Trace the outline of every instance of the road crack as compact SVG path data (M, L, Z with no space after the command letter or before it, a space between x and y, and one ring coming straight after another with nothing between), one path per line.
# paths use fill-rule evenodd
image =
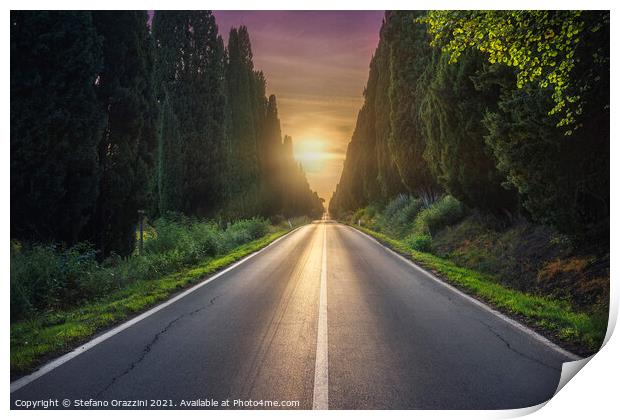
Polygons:
M100 391L97 393L95 398L98 398L112 387L118 380L127 375L137 367L146 357L151 351L160 338L165 334L178 322L184 318L192 316L202 311L207 309L215 303L215 302L220 296L218 295L209 300L209 303L189 312L183 314L170 321L165 327L155 334L151 340L145 345L141 352L139 357L132 361L128 367L121 373L113 377L109 383Z
M529 360L546 367L561 372L561 368L556 367L548 364L534 357L520 351L516 349L512 346L508 340L507 340L491 326L485 322L481 320L476 320L485 326L486 326L488 330L506 345L508 349L517 354Z

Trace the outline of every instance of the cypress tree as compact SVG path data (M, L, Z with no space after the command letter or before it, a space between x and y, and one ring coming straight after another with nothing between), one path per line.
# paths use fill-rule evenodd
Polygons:
M91 240L104 256L113 251L125 256L132 252L135 239L135 228L138 218L137 210L147 205L148 184L156 141L155 122L157 110L153 95L152 76L152 47L148 31L146 12L128 11L100 11L92 13L95 26L104 40L103 47L104 65L96 84L99 101L106 114L106 126L98 146L99 170L99 193L95 212L84 235L85 239Z
M429 202L433 201L439 194L441 190L431 172L426 161L423 157L426 146L426 140L423 130L423 121L419 114L421 103L434 70L434 54L429 44L429 39L424 25L417 23L416 19L423 15L423 12L389 12L387 17L385 38L389 45L390 66L389 71L390 82L388 86L390 102L386 105L390 110L391 132L389 138L391 154L403 184L409 192L419 196Z
M367 108L365 122L367 126L367 143L370 148L366 167L368 171L362 179L365 179L365 197L368 202L385 201L401 190L403 186L389 142L392 131L390 116L390 70L391 65L389 45L384 38L380 43L370 64L369 76L365 92L365 104ZM387 30L389 19L387 19L381 30L382 34Z
M214 16L208 11L167 11L154 14L153 29L157 45L157 58L158 80L160 84L159 99L169 109L165 111L161 131L158 168L167 168L168 173L160 172L158 176L167 178L159 181L160 194L171 194L159 198L160 203L165 206L161 211L174 210L192 214L207 215L212 213L221 202L224 185L223 171L227 129L226 89L224 76L225 54L222 38L218 34Z
M284 192L283 183L285 176L282 165L283 153L283 148L280 121L278 117L277 101L275 95L270 95L266 106L260 146L261 176L262 183L261 194L263 203L262 213L268 215L275 214L282 209Z
M449 55L443 54L434 70L432 79L421 104L421 119L423 123L426 145L424 156L434 176L446 191L470 207L498 213L515 210L516 198L515 192L501 186L507 180L496 168L496 163L490 149L485 142L485 137L488 133L482 121L486 112L496 109L499 93L497 86L482 85L477 88L474 81L483 67L484 60L475 50L464 54L458 63L449 64Z
M12 238L60 241L71 244L78 240L84 227L94 212L98 193L99 177L97 150L103 130L105 114L98 100L96 92L98 76L102 69L102 38L98 35L90 12L70 11L11 11L11 220Z
M229 192L233 207L230 211L240 215L248 215L256 209L257 180L259 171L258 152L259 121L260 115L258 100L261 92L264 102L264 79L261 75L254 72L250 39L246 27L242 26L238 28L232 28L229 35L228 48L228 61L226 73L231 121L228 154L228 168L230 187Z

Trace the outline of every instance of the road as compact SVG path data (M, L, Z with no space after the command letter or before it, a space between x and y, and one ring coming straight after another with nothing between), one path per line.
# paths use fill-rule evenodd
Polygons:
M26 401L52 399L86 400L160 400L179 408L182 401L230 400L231 409L235 400L254 408L272 408L277 403L300 409L490 409L530 407L552 397L560 377L562 363L570 360L570 355L443 284L353 228L324 220L302 227L203 286L84 351L49 372L12 384L11 402L13 407Z

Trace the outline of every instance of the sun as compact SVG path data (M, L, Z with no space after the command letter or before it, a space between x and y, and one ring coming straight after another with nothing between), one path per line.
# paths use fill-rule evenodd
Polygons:
M325 145L324 141L316 139L301 139L294 142L294 156L297 161L300 162L305 170L311 172L316 172L320 170L324 162L328 159L328 155L325 150Z

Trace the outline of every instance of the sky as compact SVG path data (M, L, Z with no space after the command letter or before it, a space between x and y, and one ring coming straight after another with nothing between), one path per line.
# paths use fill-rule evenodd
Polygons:
M367 80L370 60L377 45L384 11L214 11L219 30L226 42L231 26L246 25L251 38L255 68L264 72L267 80L267 94L276 94L283 135L292 135L295 155L304 167L311 188L328 202L340 177L347 147L354 129L358 112L363 102L363 90Z

